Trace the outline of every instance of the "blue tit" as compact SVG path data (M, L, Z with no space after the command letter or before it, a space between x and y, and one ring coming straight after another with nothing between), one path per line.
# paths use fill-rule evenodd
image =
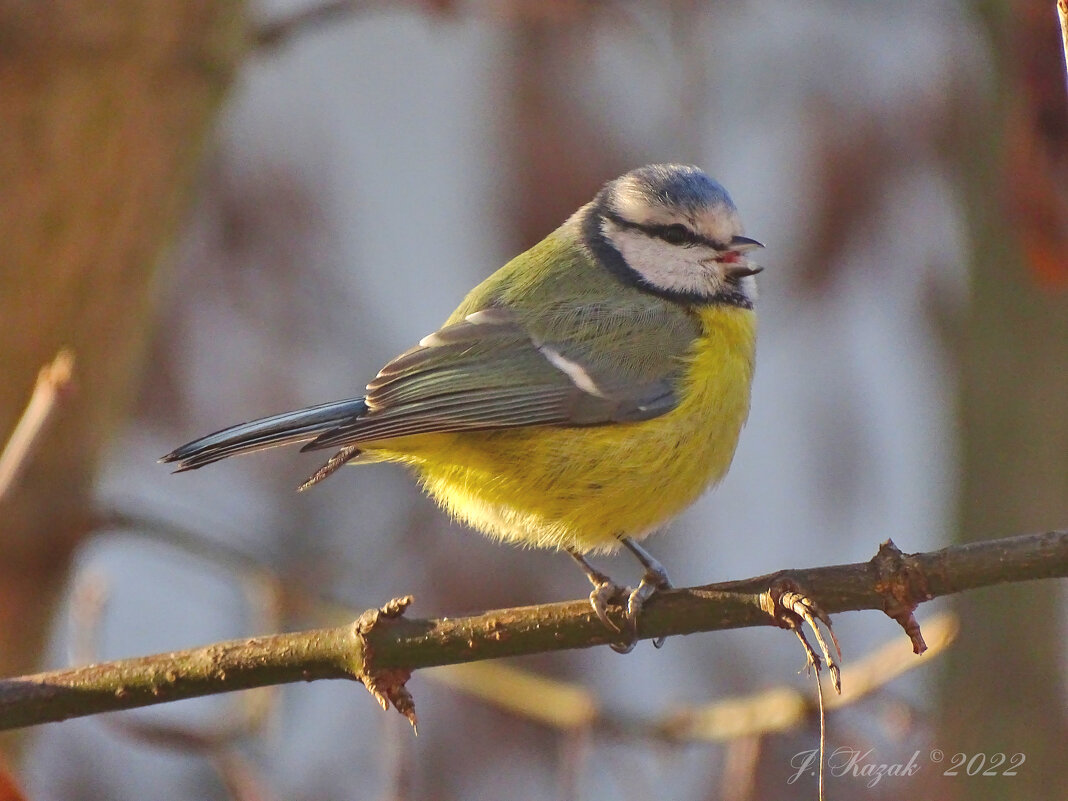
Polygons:
M725 189L697 167L669 164L640 167L609 183L556 230L474 288L441 328L385 365L360 397L327 403L233 426L179 447L161 459L188 471L233 455L291 443L305 443L302 450L339 449L300 489L308 488L347 464L397 462L409 466L427 492L450 514L491 537L523 545L564 550L578 562L594 586L590 604L606 626L619 630L606 613L611 603L622 603L631 638L616 650L630 650L642 604L659 589L671 587L664 569L638 542L665 525L726 474L749 410L756 334L754 266L747 256L762 244L745 236L737 209ZM586 556L622 547L634 552L646 571L637 589L620 587L591 565Z

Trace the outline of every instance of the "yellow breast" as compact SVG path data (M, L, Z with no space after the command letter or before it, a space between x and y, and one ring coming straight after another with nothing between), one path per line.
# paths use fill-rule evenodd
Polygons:
M726 474L735 451L740 430L748 415L755 346L756 318L751 310L719 305L699 310L703 330L690 354L676 409L649 421L584 428L538 427L411 437L373 455L381 459L407 463L416 469L426 490L451 514L492 537L542 547L574 547L584 551L608 551L617 547L619 534L639 538L664 525Z

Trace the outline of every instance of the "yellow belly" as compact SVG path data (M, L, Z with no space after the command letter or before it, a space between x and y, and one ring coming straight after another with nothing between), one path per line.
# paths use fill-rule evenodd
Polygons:
M679 405L671 412L649 421L584 428L541 427L415 436L391 443L389 450L371 450L370 457L414 466L426 490L452 515L492 537L538 547L554 548L573 547L585 552L614 550L620 535L642 538L671 520L727 473L749 408L756 325L754 312L733 307L717 306L700 310L704 332L694 345L679 396Z

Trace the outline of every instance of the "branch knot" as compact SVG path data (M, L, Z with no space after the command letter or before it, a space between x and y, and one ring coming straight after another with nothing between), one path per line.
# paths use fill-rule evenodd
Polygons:
M917 606L933 597L929 590L927 577L919 560L914 555L902 553L891 539L882 543L870 563L876 572L875 590L884 600L883 611L902 626L912 643L914 654L923 654L927 649L919 624L914 615Z
M413 596L409 595L392 599L378 609L366 610L353 624L353 633L359 642L362 653L362 663L353 676L364 685L384 710L388 710L391 705L406 718L417 733L417 722L414 699L405 684L413 672L408 668L378 669L374 667L374 650L370 636L374 631L401 617L414 600Z

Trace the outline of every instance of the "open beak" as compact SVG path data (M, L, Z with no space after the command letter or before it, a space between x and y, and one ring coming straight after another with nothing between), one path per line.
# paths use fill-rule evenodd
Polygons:
M757 240L742 236L734 236L729 244L729 249L725 255L720 261L723 274L729 279L738 279L749 276L755 275L763 270L761 266L751 265L738 258L749 251L765 247Z
M730 279L737 279L758 274L764 269L760 266L739 263L737 264L723 264L722 270L726 277Z
M754 239L742 236L734 236L730 242L730 250L740 253L745 253L754 249L761 249L765 247L762 243Z

